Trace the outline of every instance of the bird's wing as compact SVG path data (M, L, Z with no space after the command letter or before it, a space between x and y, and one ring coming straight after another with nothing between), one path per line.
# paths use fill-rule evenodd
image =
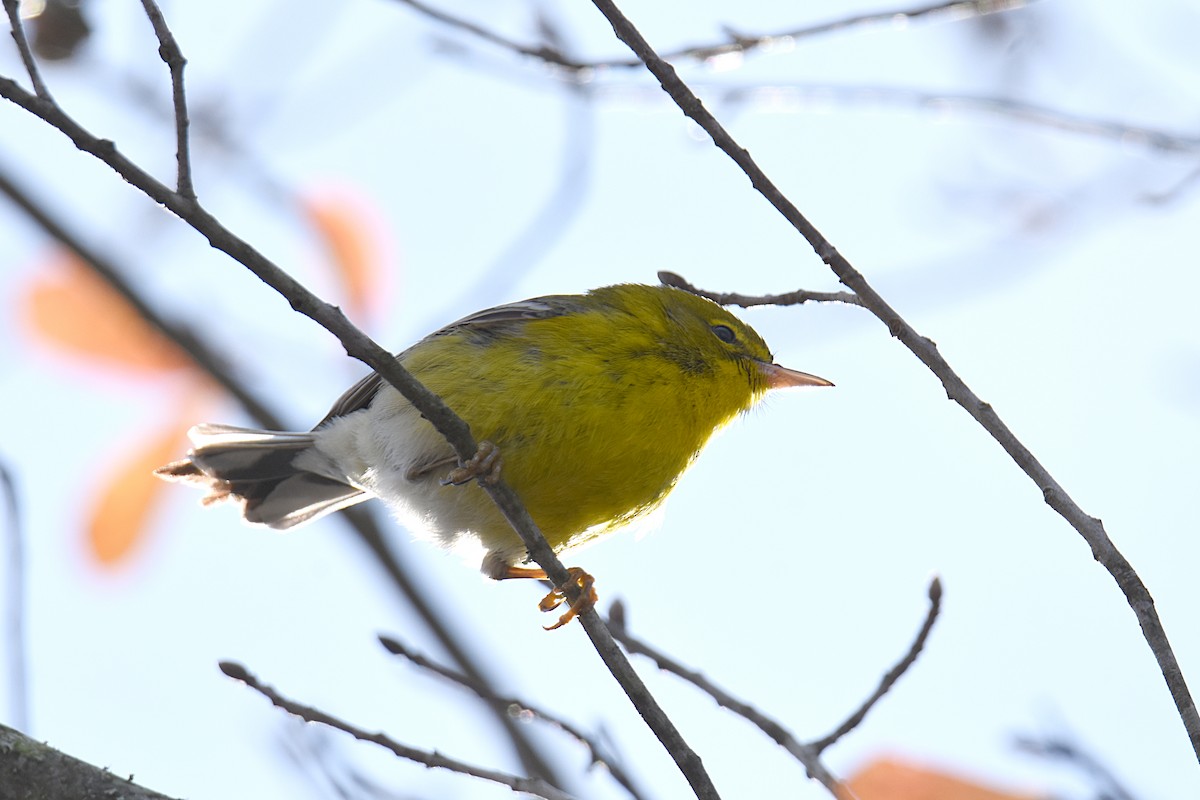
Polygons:
M569 313L577 308L577 298L564 295L555 295L528 299L487 309L471 314L445 326L426 337L421 342L462 330L475 331L485 335L505 326L524 321L559 316ZM327 414L316 427L320 427L333 419L368 407L386 381L376 372L372 372L349 388L334 404ZM419 341L414 347L421 346Z

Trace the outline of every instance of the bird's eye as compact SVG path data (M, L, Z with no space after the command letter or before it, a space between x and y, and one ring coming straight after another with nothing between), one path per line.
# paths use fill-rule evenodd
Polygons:
M714 325L710 328L716 336L723 342L730 344L736 341L736 336L733 330L729 327L725 325Z

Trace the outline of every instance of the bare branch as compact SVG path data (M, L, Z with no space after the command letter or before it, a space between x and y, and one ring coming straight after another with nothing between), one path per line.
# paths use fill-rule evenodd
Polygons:
M117 800L172 800L168 797L134 783L132 777L125 778L66 754L42 742L37 741L14 729L0 723L0 786L5 790L4 798L101 798Z
M742 55L759 50L792 48L796 39L853 29L884 24L898 26L914 21L945 16L955 20L992 14L1027 6L1031 0L951 0L912 8L855 15L827 22L762 35L749 35L726 28L726 39L715 43L687 46L661 54L661 58L669 61L692 60L701 62L727 55ZM638 58L583 61L572 59L550 44L534 46L518 42L468 20L437 9L419 0L398 0L420 13L450 27L465 31L492 44L519 54L539 59L576 77L598 70L638 68L642 63Z
M595 739L561 717L518 698L500 695L489 687L442 665L410 649L397 639L381 634L378 641L391 653L405 658L418 666L467 689L486 702L529 714L561 730L588 748L593 764L603 766L634 800L640 800L645 797L622 767L604 754L603 749Z
M845 786L820 762L819 755L811 746L801 742L781 724L718 686L701 673L684 665L630 634L625 626L625 611L622 603L613 603L606 621L613 635L627 651L650 658L659 669L678 676L710 696L720 706L726 708L755 725L774 742L782 747L806 768L809 777L816 779L837 799L845 794Z
M185 200L195 200L196 196L192 180L188 132L189 118L185 94L183 73L186 61L155 0L141 0L159 43L159 55L168 66L171 78L176 138L177 178L176 191Z
M40 74L40 72L26 36L19 12L19 0L3 0L3 4L10 23L11 33L30 79L37 97L50 100L50 93Z
M810 748L818 755L860 724L871 709L895 684L904 673L913 665L923 649L926 641L940 612L942 593L940 578L935 577L931 582L928 589L930 606L923 624L907 652L895 666L885 674L876 690L846 721L830 734L809 744Z
M819 292L804 290L798 290L783 294L754 296L735 293L718 293L700 289L678 274L668 271L658 271L657 276L662 284L675 287L709 299L721 305L736 305L743 308L766 305L786 306L802 304L806 302L839 302L862 307L861 300L851 292Z
M420 13L450 27L465 31L492 44L519 54L534 57L572 73L577 73L589 68L588 64L567 57L556 48L548 45L537 46L525 45L468 20L437 9L419 0L398 0Z
M224 660L218 665L224 674L243 683L261 694L277 707L306 721L320 723L347 733L359 740L374 743L401 757L431 768L440 768L506 786L515 792L521 792L552 800L571 800L571 796L536 778L524 778L472 765L432 752L410 747L394 740L382 733L371 733L320 710L285 698L269 686L262 683L242 665Z
M1195 753L1200 757L1200 716L1145 584L1108 536L1101 521L1085 513L990 407L978 398L939 353L934 342L921 335L895 311L771 181L744 148L740 146L677 75L673 67L658 57L643 37L611 0L592 0L613 26L616 35L640 57L683 112L700 125L750 179L752 184L810 244L816 253L877 318L941 381L949 398L960 405L993 437L1042 492L1045 502L1065 519L1090 546L1094 558L1104 566L1117 583L1138 620L1144 636L1159 665Z

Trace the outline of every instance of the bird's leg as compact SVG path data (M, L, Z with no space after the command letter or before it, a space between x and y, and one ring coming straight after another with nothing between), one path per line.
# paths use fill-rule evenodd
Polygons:
M539 609L544 612L556 609L567 599L567 586L573 586L579 589L579 596L573 600L567 610L554 625L545 626L545 630L553 630L565 625L581 612L594 607L598 599L594 586L594 577L579 567L571 567L567 569L569 576L568 583L561 587L555 587L539 602ZM539 568L508 566L500 579L524 578L542 580L548 579L545 571Z
M441 481L441 485L463 485L477 478L484 484L493 485L499 480L502 463L499 447L488 441L480 441L474 456L451 471Z

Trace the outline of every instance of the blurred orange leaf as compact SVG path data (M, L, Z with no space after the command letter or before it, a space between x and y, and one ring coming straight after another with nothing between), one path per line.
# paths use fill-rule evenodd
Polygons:
M91 515L88 528L88 540L92 554L101 565L111 566L124 559L147 532L147 522L155 500L168 485L153 475L154 469L180 457L183 451L185 423L181 421L145 444L131 459L108 474L110 479Z
M382 294L387 235L385 227L378 219L376 210L363 196L348 189L323 189L306 194L300 198L301 207L308 220L325 244L330 258L342 283L347 305L352 317L366 318L372 310L372 306Z
M979 784L932 769L893 759L881 758L866 765L845 782L853 795L861 800L1035 800L1035 795L1009 793L986 787Z
M26 316L29 327L40 338L75 355L141 371L160 372L179 369L190 364L185 354L146 322L123 298L68 251L58 248L52 254L27 289L25 300Z

